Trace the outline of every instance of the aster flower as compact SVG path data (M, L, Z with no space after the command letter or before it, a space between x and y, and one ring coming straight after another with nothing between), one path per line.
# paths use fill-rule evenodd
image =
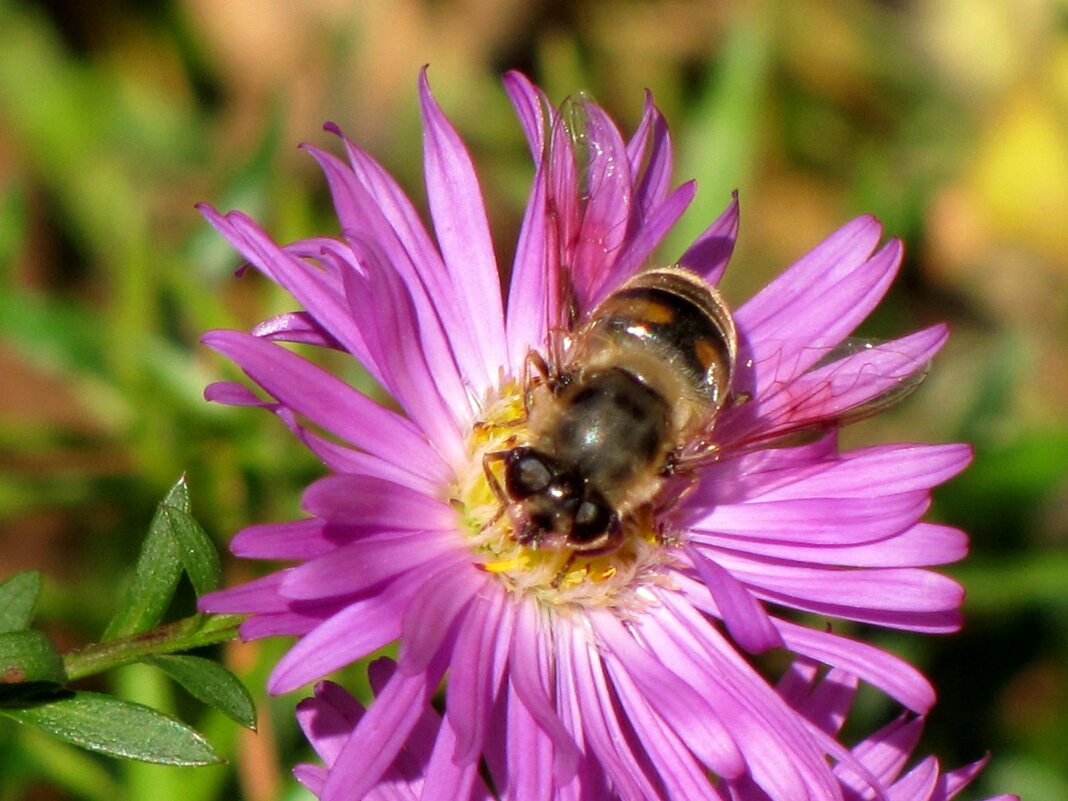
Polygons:
M269 689L286 693L398 641L398 668L337 752L320 792L326 801L364 797L396 762L447 673L444 716L427 764L424 797L461 798L484 764L502 798L721 798L709 774L729 782L745 777L775 800L843 798L826 756L851 761L788 705L741 653L780 648L857 675L920 714L933 703L933 690L920 674L894 655L798 620L793 610L908 630L942 632L957 628L961 588L926 567L960 559L967 544L961 531L921 521L932 488L961 470L970 458L966 446L893 445L841 452L836 428L905 392L947 336L942 325L882 345L859 347L845 340L884 294L901 260L900 243L880 245L881 227L872 217L857 218L820 245L733 314L731 393L687 468L650 477L658 497L617 515L618 547L578 552L529 537L491 463L530 437L529 402L541 363L556 370L597 306L653 259L651 254L694 196L693 182L671 189L672 151L667 125L650 100L635 135L626 141L598 105L582 100L555 112L539 89L514 72L504 79L534 156L535 173L504 304L482 197L470 157L430 93L424 73L420 85L427 192L433 240L397 183L366 153L342 137L348 163L309 146L329 182L343 234L279 246L242 213L203 213L249 262L292 294L303 309L268 320L251 332L213 331L203 341L241 367L267 398L231 382L212 385L211 401L268 408L331 470L303 494L304 520L246 528L231 544L241 558L290 560L295 566L202 600L208 611L250 613L242 636L291 635L300 639L274 669ZM674 262L710 286L718 282L731 255L739 219L736 201ZM382 406L282 345L290 341L346 351L390 394L400 411Z
M876 797L873 785L880 787L888 801L949 801L966 789L987 763L988 757L950 771L943 772L936 757L928 755L905 771L919 740L925 723L923 716L903 714L851 748L854 768L841 764L834 771L842 786L842 796L848 801L862 801ZM817 730L833 738L839 736L855 697L858 686L857 678L843 671L831 670L821 677L817 665L806 660L798 660L783 676L779 688L784 698ZM768 801L767 794L744 779L726 788L725 795L732 801ZM1016 795L998 795L985 801L1020 801ZM856 765L866 774L862 778L854 771Z
M889 801L949 801L967 788L987 763L987 757L948 772L942 771L936 757L927 756L905 771L922 733L925 719L905 713L850 749L853 769L844 765L834 769L846 801L863 801L882 795ZM338 753L365 711L362 705L341 687L328 681L317 685L314 698L304 699L297 708L298 722L326 766L298 765L294 772L304 785L319 796ZM816 730L837 739L846 720L858 688L858 678L835 668L821 677L816 664L803 660L792 665L778 685L785 700ZM367 797L368 801L417 801L421 794L432 749L440 731L441 719L434 710L426 710L394 765ZM768 801L768 795L745 777L722 787L724 797L734 801ZM392 663L384 658L370 665L373 684L378 691L392 672ZM472 797L480 801L493 797L480 779L476 778ZM985 801L1020 801L1016 795L998 795Z
M366 710L359 702L339 685L324 680L316 686L314 697L303 699L297 706L296 715L303 732L325 765L301 764L294 768L294 776L318 797L322 793L331 767ZM426 778L426 769L440 731L441 717L431 708L427 708L413 728L405 745L374 787L365 795L366 801L419 801ZM372 688L379 693L394 671L396 665L387 659L378 659L369 666ZM492 797L481 778L473 775L467 797L480 801L489 801ZM456 798L465 798L459 792Z

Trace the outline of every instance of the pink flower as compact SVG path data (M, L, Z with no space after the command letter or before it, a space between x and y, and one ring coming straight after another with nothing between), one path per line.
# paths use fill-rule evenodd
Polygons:
M314 697L302 700L298 705L296 713L299 724L325 766L300 764L293 770L298 780L317 796L321 796L331 768L365 711L364 707L339 685L325 681L316 685ZM411 731L408 741L375 785L364 797L369 801L419 801L426 781L426 770L439 737L441 718L432 708L427 708ZM395 665L387 659L380 659L370 665L371 683L376 692L380 691L394 671ZM493 798L481 778L472 774L468 777L471 785L458 791L455 797L489 801Z
M289 560L296 566L202 600L206 611L250 613L242 635L300 637L271 675L270 690L285 693L399 641L398 667L337 753L320 793L326 801L364 797L395 764L446 674L445 712L427 767L425 798L461 798L485 764L502 798L722 798L707 776L750 781L777 801L842 798L840 782L826 762L830 747L740 653L782 648L861 677L919 714L931 707L934 691L915 669L876 648L792 619L792 610L921 632L955 631L962 592L956 583L925 568L962 558L967 539L953 528L921 522L932 488L960 471L971 458L967 446L892 445L841 452L836 428L908 391L947 335L942 325L878 346L841 345L885 293L901 260L898 241L879 247L881 227L869 216L847 224L733 314L738 343L729 397L702 441L674 445L645 477L645 493L628 505L601 497L613 493L546 457L526 465L568 485L554 511L580 518L582 498L592 501L590 532L615 535L613 548L574 551L548 536L519 497L537 481L494 472L532 441L533 415L578 372L573 355L592 311L644 265L695 194L692 181L670 191L672 148L666 124L650 100L636 134L626 141L598 105L581 101L554 112L539 89L514 72L504 79L535 157L535 175L504 302L479 185L468 153L421 80L426 176L433 240L399 186L366 153L344 138L348 163L309 146L330 184L343 235L278 245L241 213L203 213L249 262L292 294L302 308L245 332L213 330L203 341L238 364L269 398L229 382L208 387L209 400L270 409L323 460L330 472L304 492L305 520L250 527L232 541L238 557ZM676 262L700 283L717 284L732 251L738 223L736 200ZM348 352L390 393L401 412L384 407L279 343L315 344ZM650 390L655 402L677 402Z
M936 757L927 756L905 771L922 733L924 718L905 714L848 750L835 746L843 760L833 771L841 784L842 797L850 801L864 801L882 796L888 801L949 801L968 787L989 760L985 758L951 771L943 772ZM315 697L302 700L297 711L298 722L326 766L300 765L294 770L299 780L319 796L335 759L366 710L355 699L335 683L322 682L316 687ZM852 705L858 686L857 678L837 669L820 678L816 664L800 660L788 670L779 685L784 698L816 731L837 739ZM426 770L440 732L441 719L434 710L426 710L396 762L367 796L368 801L418 801L427 780ZM720 788L730 801L768 801L769 796L746 777ZM371 664L372 683L379 691L394 668L390 661L383 659ZM473 777L472 798L482 801L493 797L479 777ZM985 801L1020 801L1016 795L998 795ZM604 799L619 798L608 792Z
M942 772L937 757L927 756L905 771L923 730L924 718L904 714L856 745L834 771L842 786L842 797L849 801L864 801L879 797L873 787L879 787L887 801L949 801L969 786L988 761L987 757L948 772ZM854 700L858 685L857 678L839 670L832 670L820 679L816 664L798 660L784 676L779 686L783 696L815 729L831 738L838 737ZM725 795L732 801L768 801L768 795L745 779L727 789ZM1020 801L1016 795L998 795L985 801Z

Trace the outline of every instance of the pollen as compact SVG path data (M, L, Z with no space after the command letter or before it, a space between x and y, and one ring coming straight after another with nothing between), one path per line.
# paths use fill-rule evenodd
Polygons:
M523 388L512 380L484 405L483 416L472 425L467 439L469 460L447 499L459 517L459 528L470 547L474 563L501 582L511 592L536 598L544 605L564 614L570 609L610 607L628 613L648 603L641 599L640 587L649 583L665 584L671 568L679 566L672 553L675 539L662 535L663 524L647 508L623 517L624 536L620 545L606 552L587 554L564 547L520 543L517 536L524 523L521 508L506 496L500 470L487 465L486 457L530 442Z

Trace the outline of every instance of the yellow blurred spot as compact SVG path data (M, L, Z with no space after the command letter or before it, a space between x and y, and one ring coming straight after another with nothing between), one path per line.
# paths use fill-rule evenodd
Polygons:
M1068 256L1068 226L1063 225L1068 213L1068 132L1055 106L1034 87L1027 85L1015 92L993 116L977 153L972 179L977 205L983 212L984 222L994 233L1049 251L1054 255Z

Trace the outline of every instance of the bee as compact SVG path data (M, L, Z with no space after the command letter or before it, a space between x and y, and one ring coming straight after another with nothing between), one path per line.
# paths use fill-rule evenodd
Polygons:
M500 506L489 525L506 515L512 523L512 537L522 545L592 556L613 551L624 541L627 520L651 512L654 518L697 485L697 470L723 457L762 448L792 446L898 403L924 381L928 366L889 345L851 339L831 349L789 339L751 343L738 334L730 309L712 284L681 265L640 271L598 302L583 320L575 321L574 312L597 295L599 286L574 286L562 265L573 264L580 250L604 248L603 232L584 229L586 204L600 190L595 182L611 180L611 170L590 174L590 155L611 151L604 124L589 124L593 107L581 96L564 102L538 161L568 172L576 180L545 183L551 221L580 220L554 232L560 271L550 283L558 297L546 310L547 359L535 350L527 354L523 383L523 433L483 458L483 473ZM868 391L856 382L861 374L877 376L883 391ZM572 183L582 187L577 197L555 194Z
M654 502L666 477L676 471L680 450L707 436L729 394L738 349L737 336L730 311L716 290L694 273L676 266L641 272L606 297L572 335L559 364L550 364L534 352L528 358L525 394L526 432L522 444L486 455L483 465L488 481L514 523L517 542L539 548L563 548L593 556L619 547L627 515ZM496 476L494 466L503 462L503 486Z

